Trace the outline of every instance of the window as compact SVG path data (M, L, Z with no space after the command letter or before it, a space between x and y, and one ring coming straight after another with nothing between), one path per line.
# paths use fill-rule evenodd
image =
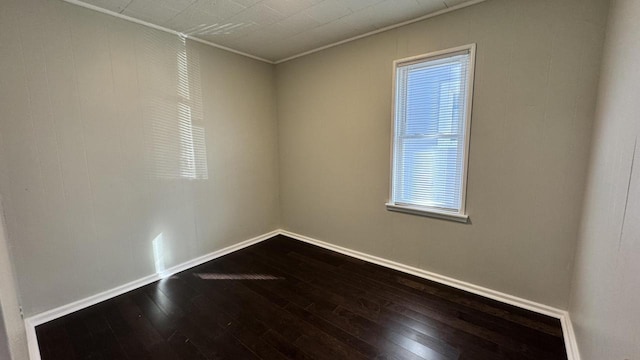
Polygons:
M394 116L392 148L391 196L387 208L392 210L465 222L469 220L465 212L466 180L474 70L475 44L400 60L394 61Z

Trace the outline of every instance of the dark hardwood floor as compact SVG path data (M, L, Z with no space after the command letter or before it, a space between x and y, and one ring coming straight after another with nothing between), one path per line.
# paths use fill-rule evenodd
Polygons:
M37 327L37 334L43 360L102 359L456 359L530 359L541 360L566 359L560 324L557 320L290 239L279 236L107 301ZM248 279L234 279L244 274Z

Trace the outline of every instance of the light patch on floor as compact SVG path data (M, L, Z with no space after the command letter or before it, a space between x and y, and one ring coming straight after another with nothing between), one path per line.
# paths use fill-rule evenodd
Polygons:
M285 278L270 275L266 274L230 274L208 273L194 273L194 276L198 277L204 280L282 280Z

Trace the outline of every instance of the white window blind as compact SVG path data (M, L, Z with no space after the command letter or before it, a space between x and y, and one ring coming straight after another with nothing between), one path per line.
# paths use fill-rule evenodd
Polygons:
M465 47L395 62L395 103L391 205L398 207L406 206L416 210L448 214L465 215L466 162L468 146L474 46Z

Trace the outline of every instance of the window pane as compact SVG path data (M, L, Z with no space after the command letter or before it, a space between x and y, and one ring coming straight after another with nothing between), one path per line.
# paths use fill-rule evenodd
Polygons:
M415 205L435 208L459 213L462 207L464 169L467 90L469 85L467 76L470 60L470 51L413 62L397 67L395 136L392 201L398 204Z
M404 133L409 134L431 134L443 132L454 133L459 132L460 118L463 114L455 111L460 107L460 96L464 90L463 83L464 79L461 79L462 65L458 62L424 68L408 69L406 89L406 119Z
M402 141L401 150L403 154L397 180L400 184L397 202L455 210L460 209L460 195L462 164L457 160L461 145L458 138L423 138L417 139L413 138Z

